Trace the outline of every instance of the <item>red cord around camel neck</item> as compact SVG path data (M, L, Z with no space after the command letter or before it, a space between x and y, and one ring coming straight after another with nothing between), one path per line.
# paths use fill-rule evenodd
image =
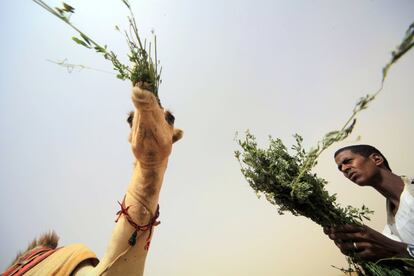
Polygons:
M152 232L153 226L157 226L161 223L157 220L159 216L159 205L157 205L157 208L155 214L150 220L148 224L144 225L139 225L133 221L131 217L128 212L129 208L133 205L125 206L125 201L126 195L125 195L122 201L122 203L118 201L119 204L121 208L116 214L118 216L115 222L119 222L118 221L122 215L124 215L129 224L136 230L132 233L132 234L128 242L130 246L134 246L136 243L137 236L139 231L140 231L144 232L149 230L149 234L146 240L146 245L145 243L144 249L147 250L149 249L150 241L152 234Z

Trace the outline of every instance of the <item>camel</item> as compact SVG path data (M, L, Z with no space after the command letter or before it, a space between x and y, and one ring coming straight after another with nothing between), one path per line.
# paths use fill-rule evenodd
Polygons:
M27 251L19 255L4 276L13 275L62 275L72 275L76 276L83 275L143 275L145 262L153 232L153 227L158 224L159 207L158 202L163 179L172 149L172 144L182 138L183 131L174 127L174 117L170 112L163 109L155 96L140 83L132 88L132 101L136 110L131 112L128 119L131 129L129 140L133 154L136 160L131 179L123 199L119 202L120 210L117 214L115 227L103 258L99 262L94 253L83 245L78 244L57 248L57 242L58 238L55 233L49 233L34 241L29 247ZM25 272L29 266L23 265L30 258L39 263ZM42 260L43 255L48 256ZM59 264L63 260L64 264Z

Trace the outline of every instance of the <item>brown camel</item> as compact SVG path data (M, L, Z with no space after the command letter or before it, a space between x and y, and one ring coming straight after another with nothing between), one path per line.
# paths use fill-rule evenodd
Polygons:
M131 113L128 119L131 129L129 139L136 161L131 179L124 198L120 203L120 210L117 215L115 227L103 258L99 262L94 253L83 245L78 244L57 248L58 238L55 233L49 233L34 241L29 247L27 251L18 256L9 270L5 275L57 275L143 275L145 262L153 232L153 227L158 224L157 219L159 212L158 200L169 157L172 150L172 144L180 139L183 133L180 129L174 128L174 118L172 114L161 107L153 93L137 86L132 88L132 101L135 107L135 111ZM31 267L29 260L39 264Z

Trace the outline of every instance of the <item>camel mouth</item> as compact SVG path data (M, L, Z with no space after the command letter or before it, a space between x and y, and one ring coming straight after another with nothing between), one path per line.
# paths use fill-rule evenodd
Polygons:
M152 97L151 93L147 91L142 90L140 91L134 91L134 93L132 94L132 98L135 102L136 101L143 103L147 103L151 102Z
M151 92L141 89L137 87L133 87L133 92L131 97L137 108L139 107L143 107L145 106L146 108L151 107L149 108L154 107L158 105L157 101L155 97Z

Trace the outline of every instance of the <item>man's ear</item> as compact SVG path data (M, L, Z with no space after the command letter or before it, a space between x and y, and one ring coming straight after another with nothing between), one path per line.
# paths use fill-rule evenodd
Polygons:
M383 165L384 161L384 160L383 156L377 153L372 153L369 157L376 165L380 167L381 166Z

